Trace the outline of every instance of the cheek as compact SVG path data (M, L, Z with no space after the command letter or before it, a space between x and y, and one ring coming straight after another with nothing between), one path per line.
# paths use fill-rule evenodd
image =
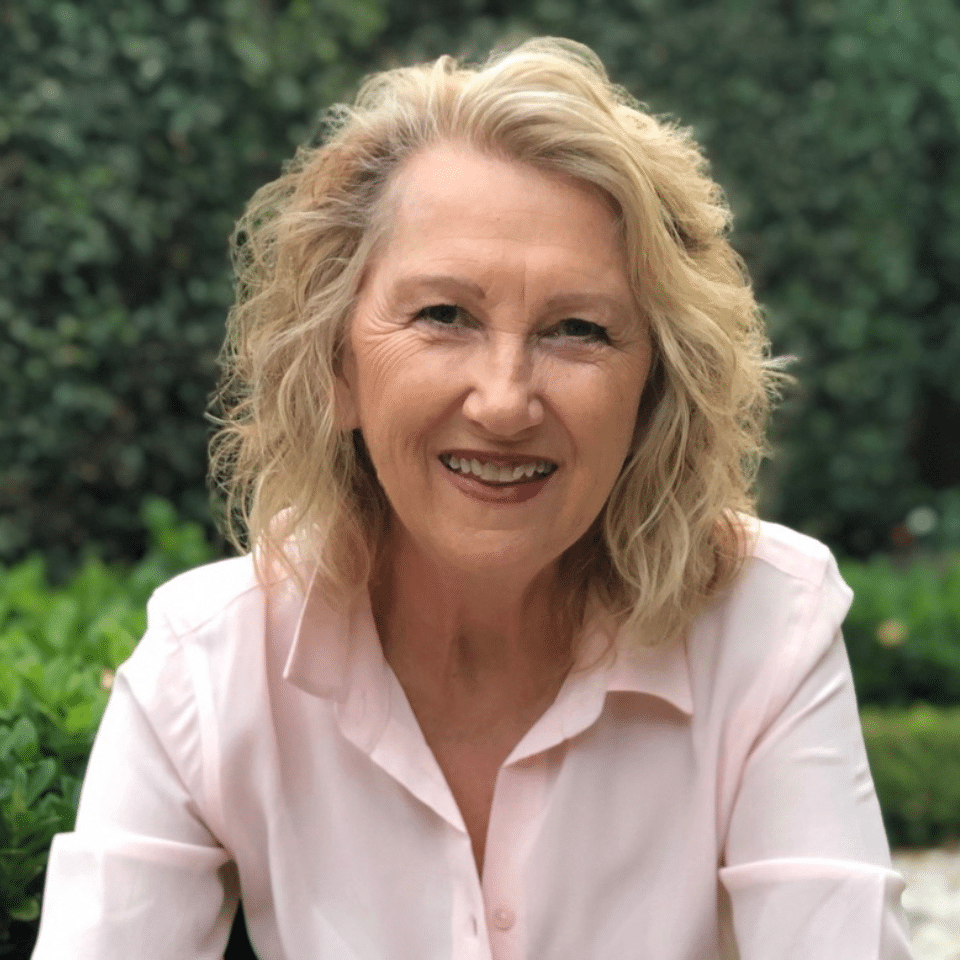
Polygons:
M642 374L639 379L635 371L613 377L606 373L586 379L577 390L562 391L565 395L562 400L566 413L567 422L575 425L575 431L584 442L594 449L602 450L612 456L627 455L634 434L642 391Z
M364 434L371 456L379 470L390 470L388 464L404 460L411 455L418 456L425 437L449 411L455 389L450 376L450 363L423 344L415 332L402 332L356 339L354 343L359 426Z
M417 348L410 338L384 335L369 335L363 338L356 338L354 344L355 372L361 404L365 406L389 402L399 395L404 395L411 385L412 376L417 368ZM368 413L376 414L379 410L373 409Z

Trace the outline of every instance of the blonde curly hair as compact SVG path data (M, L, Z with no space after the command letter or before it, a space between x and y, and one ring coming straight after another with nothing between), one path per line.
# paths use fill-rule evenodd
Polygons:
M498 54L476 69L450 59L377 73L364 83L353 106L337 106L326 115L324 143L302 148L280 177L255 193L232 238L238 297L229 317L220 387L214 400L218 430L211 444L211 478L225 496L226 533L240 549L252 548L263 580L275 563L297 577L295 555L317 569L331 602L345 604L367 584L391 511L359 436L338 429L335 388L347 328L366 266L389 230L387 187L411 154L438 143L458 143L594 185L617 209L639 313L648 322L655 358L639 411L634 447L600 516L560 561L573 610L591 595L626 621L639 643L678 637L705 601L731 583L743 559L756 470L762 455L768 406L782 375L770 360L762 320L742 263L727 241L730 213L689 131L649 113L609 79L593 51L572 41L539 38Z

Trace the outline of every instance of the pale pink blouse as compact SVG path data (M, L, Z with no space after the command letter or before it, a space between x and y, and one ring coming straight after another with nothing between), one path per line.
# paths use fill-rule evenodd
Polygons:
M290 581L262 590L246 557L187 572L158 590L150 604L148 632L118 677L91 759L75 830L54 839L35 960L190 960L221 957L241 892L253 944L263 960L716 960L738 955L744 960L904 960L910 956L899 899L904 885L892 868L864 749L848 664L839 630L851 597L825 547L775 525L762 524L752 555L733 589L701 614L684 644L631 648L616 637L608 656L608 622L595 616L584 634L579 663L553 703L506 760L496 781L483 874L478 876L462 817L399 685L383 657L367 599L346 616L333 614L315 587L304 601Z

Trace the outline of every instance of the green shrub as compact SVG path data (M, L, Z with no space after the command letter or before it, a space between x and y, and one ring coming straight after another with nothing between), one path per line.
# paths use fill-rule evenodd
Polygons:
M865 563L843 562L840 569L856 597L843 629L861 705L907 706L921 701L939 705L960 705L960 559L954 554L937 559L919 557L900 564L882 556Z
M204 410L216 377L215 362L232 293L226 241L247 199L309 133L320 108L343 95L361 73L359 52L385 23L379 0L297 0L285 4L245 0L200 4L185 0L21 0L3 5L0 20L0 421L0 564L40 550L58 578L93 544L105 559L135 559L145 548L137 509L147 494L174 501L181 515L206 520Z
M0 572L0 849L0 957L11 938L11 926L26 924L26 939L31 937L37 918L49 845L55 832L71 831L86 762L116 668L128 656L145 628L145 602L155 586L182 570L210 559L211 552L198 525L176 525L171 506L155 499L146 503L141 514L150 534L151 549L139 564L123 573L107 568L99 559L89 558L69 583L62 587L51 587L41 559L35 558Z
M207 561L213 553L198 525L177 523L171 506L153 499L141 509L151 546L142 562L120 572L91 557L65 586L51 586L41 560L35 558L0 572L0 851L0 956L27 955L35 932L49 845L54 833L72 830L85 765L115 669L128 656L145 627L145 603L155 586L182 570ZM863 718L868 753L891 842L899 846L929 845L960 837L960 708L939 711L920 706L910 711L864 709ZM944 650L955 650L948 641L960 590L960 564L921 563L899 570L888 562L844 563L843 572L859 593L847 627L859 686L897 703L906 695L883 686L881 680L906 674L905 661L894 661L879 669L863 651L903 655L913 641L912 633L899 647L878 647L875 638L878 624L909 622L919 641L929 624L938 624ZM916 658L930 660L913 673L941 682L957 664L935 644L928 644Z
M94 539L105 556L135 558L142 550L136 506L148 491L173 500L184 516L204 517L204 409L230 292L224 241L243 203L311 129L317 110L350 91L359 75L377 66L459 49L480 50L500 33L555 33L593 44L616 78L652 105L696 125L739 217L734 240L752 269L779 351L797 354L802 385L778 421L779 458L764 479L769 513L859 556L882 548L912 509L927 504L939 514L941 545L960 545L960 377L960 183L951 173L960 160L960 9L953 0L813 0L805 4L758 0L706 4L699 0L416 0L403 4L379 0L227 0L215 6L172 0L117 5L109 0L25 0L6 5L0 39L0 404L0 561L41 549L57 573Z
M862 720L869 759L889 838L893 846L926 847L957 841L960 837L960 709L938 710L925 706L918 706L908 711L883 711L872 709L863 712Z

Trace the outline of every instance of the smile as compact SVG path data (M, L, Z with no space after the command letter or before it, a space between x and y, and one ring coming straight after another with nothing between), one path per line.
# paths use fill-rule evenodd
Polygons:
M549 461L531 461L525 464L511 465L497 464L476 459L468 459L442 453L439 459L448 470L461 475L473 477L489 484L513 484L542 479L556 470L558 465Z

